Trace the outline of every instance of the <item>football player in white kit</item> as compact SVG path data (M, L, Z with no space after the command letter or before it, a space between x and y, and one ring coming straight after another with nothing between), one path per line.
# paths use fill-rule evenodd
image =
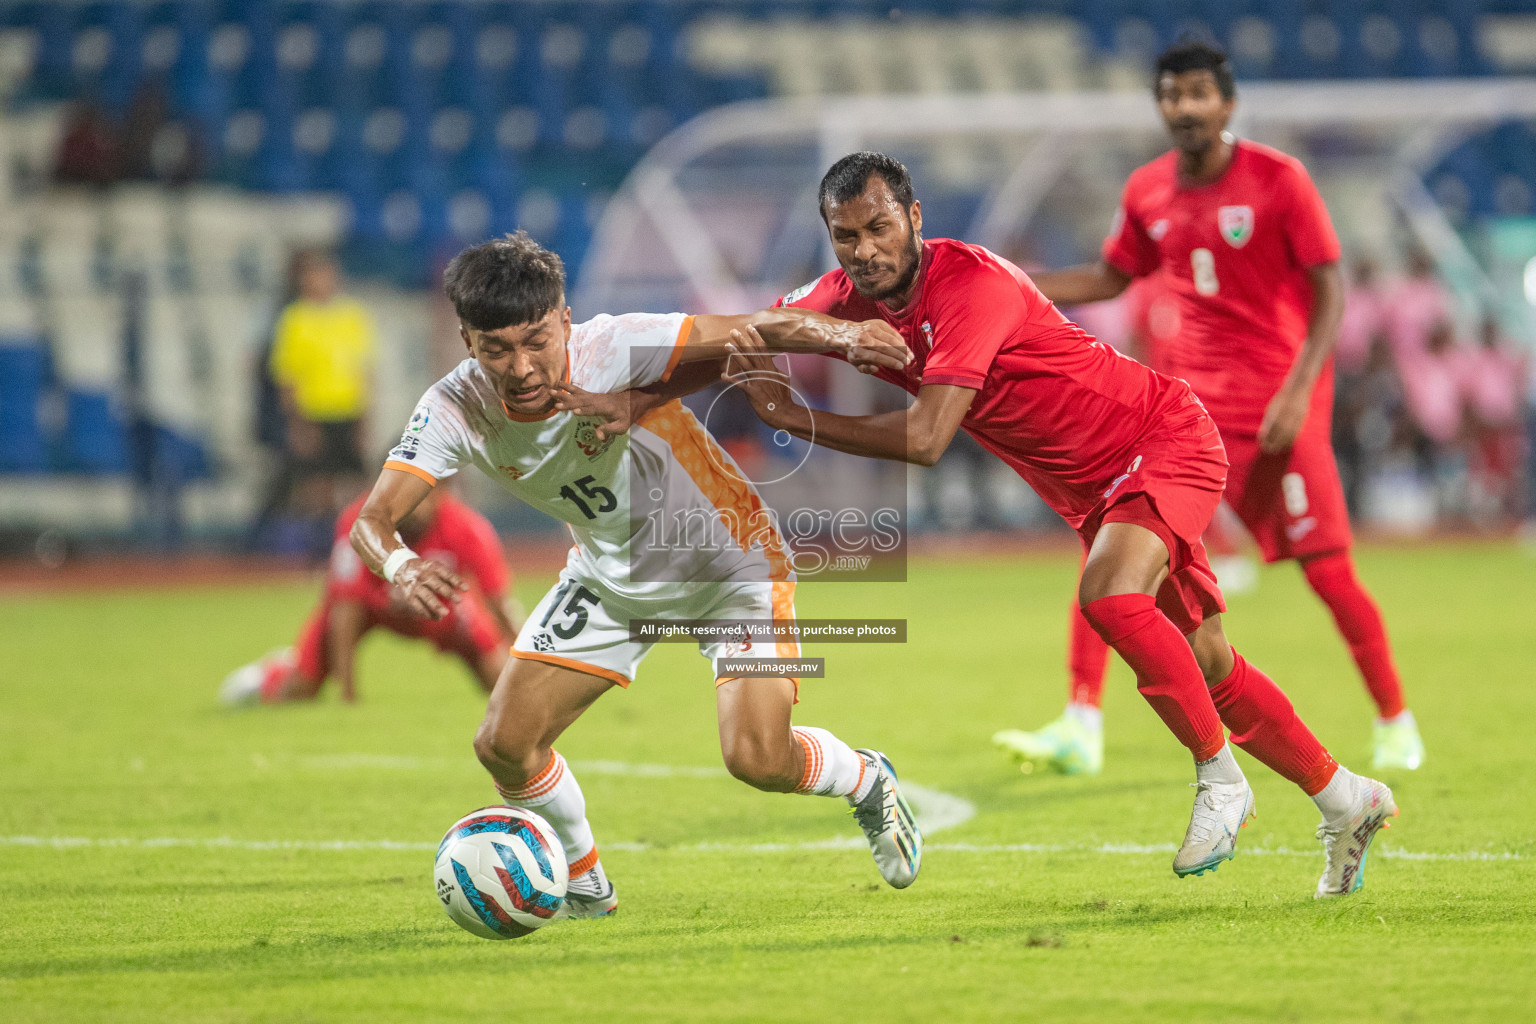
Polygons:
M434 619L444 615L464 586L449 566L419 558L397 537L396 526L437 483L472 463L523 501L568 524L575 543L558 583L532 611L493 692L473 746L507 803L536 810L556 828L571 866L567 915L586 918L614 912L618 896L603 871L578 782L552 743L605 691L628 686L654 641L632 636L631 620L767 620L792 624L794 577L782 538L752 485L688 410L674 399L645 415L624 434L605 434L598 420L556 408L563 383L593 393L640 388L679 396L718 376L731 332L752 323L775 351L840 352L861 369L903 366L912 356L898 334L881 321L856 325L800 309L772 309L744 316L606 315L572 325L560 259L521 232L462 251L447 267L444 282L470 356L425 393L355 523L351 542L369 567L392 582L415 610ZM739 668L715 681L723 762L733 776L760 790L844 797L852 806L884 879L895 888L910 885L919 871L923 841L888 760L878 751L852 748L827 730L790 725L799 682L787 675L741 673ZM798 658L799 644L781 639L745 644L699 638L706 658ZM686 522L688 535L681 545L671 527Z

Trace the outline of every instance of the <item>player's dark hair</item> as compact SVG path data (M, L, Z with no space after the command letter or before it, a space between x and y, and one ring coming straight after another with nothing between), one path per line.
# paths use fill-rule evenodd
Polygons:
M825 221L827 204L840 204L854 199L863 194L871 176L878 175L885 181L897 202L905 209L915 201L911 179L905 166L888 155L866 151L847 155L835 162L822 178L818 194L818 207Z
M1153 78L1153 93L1157 95L1160 81L1165 74L1179 74L1190 71L1203 70L1211 72L1224 99L1231 100L1235 94L1235 78L1226 53L1218 46L1206 39L1186 36L1177 41L1158 57Z
M558 255L544 248L524 231L520 231L465 249L451 259L444 272L444 290L463 325L482 331L494 331L508 326L535 322L563 305L565 282L563 263Z

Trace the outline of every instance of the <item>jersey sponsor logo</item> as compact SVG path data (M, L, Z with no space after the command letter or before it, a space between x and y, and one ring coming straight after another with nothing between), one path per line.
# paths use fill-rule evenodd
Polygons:
M1234 248L1241 248L1246 245L1253 235L1254 227L1254 212L1251 206L1219 206L1217 213L1218 227L1223 238Z
M553 653L555 649L555 643L549 633L542 631L533 635L530 642L536 652L545 653Z
M1142 463L1142 457L1138 454L1128 468L1126 472L1115 478L1108 489L1103 493L1103 497L1107 499L1111 497L1121 484L1139 469Z
M819 279L810 282L788 293L781 298L780 303L783 305L789 305L801 300L810 294L814 289Z
M430 423L430 406L423 404L416 408L406 428L408 433L419 433Z
M1166 235L1170 226L1170 222L1164 217L1153 222L1149 227L1147 232L1149 237L1155 242L1160 242Z
M928 350L931 351L933 347L933 329L930 322L924 321L920 326L920 330L924 337Z
M577 420L575 429L574 438L577 445L590 460L595 460L608 450L614 440L613 435L600 439L597 434L598 420Z

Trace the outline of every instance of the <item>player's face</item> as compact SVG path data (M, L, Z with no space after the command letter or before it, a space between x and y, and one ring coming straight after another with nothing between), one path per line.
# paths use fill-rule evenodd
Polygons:
M1202 154L1216 144L1231 117L1234 100L1223 97L1213 72L1204 69L1162 75L1157 90L1158 109L1177 148L1183 152L1197 155Z
M911 289L921 263L921 203L914 201L908 209L899 203L882 177L873 174L861 195L844 203L827 205L824 212L834 250L841 266L861 296L878 301L904 298Z
M461 334L470 352L493 383L499 396L509 410L520 415L542 415L550 411L555 399L553 386L565 377L567 345L571 331L570 307L560 306L538 321L485 331L461 325Z

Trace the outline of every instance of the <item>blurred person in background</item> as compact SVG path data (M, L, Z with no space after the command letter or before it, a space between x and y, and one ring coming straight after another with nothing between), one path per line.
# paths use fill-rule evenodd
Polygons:
M1417 351L1397 351L1397 365L1402 380L1407 411L1417 435L1417 448L1422 466L1438 479L1456 474L1461 458L1461 445L1466 408L1462 385L1466 367L1465 354L1456 343L1453 329L1449 321L1439 321L1431 326L1423 348Z
M1441 326L1449 327L1453 321L1451 295L1436 275L1434 264L1429 254L1419 246L1412 246L1407 255L1406 276L1386 290L1384 325L1395 356L1400 360L1414 358L1428 346L1432 334Z
M1526 435L1525 456L1525 490L1523 510L1524 520L1520 533L1523 541L1531 551L1536 552L1536 358L1530 358L1526 367L1524 418Z
M470 586L444 617L435 621L413 612L391 584L369 572L351 546L348 536L367 496L358 497L336 520L332 552L319 607L308 617L295 643L234 671L224 682L220 696L226 704L241 705L313 699L330 676L338 680L343 701L356 701L355 657L362 638L376 626L405 637L430 640L443 653L457 656L488 694L505 665L519 628L520 611L508 597L511 580L499 539L489 521L442 488L432 490L399 525L400 536L424 556L448 564Z
M1522 409L1525 361L1502 335L1496 317L1489 315L1482 320L1479 346L1464 354L1462 385L1471 443L1469 472L1470 510L1476 525L1488 528L1519 514L1518 490L1523 442Z
M1335 621L1378 711L1373 730L1373 767L1413 770L1423 761L1423 746L1412 712L1408 710L1381 612L1355 571L1347 506L1330 443L1333 390L1332 354L1344 305L1339 242L1320 194L1299 160L1266 146L1236 138L1226 130L1235 106L1235 78L1224 51L1206 42L1186 37L1158 57L1153 84L1154 98L1174 147L1132 173L1098 262L1034 276L1035 285L1054 303L1069 305L1107 300L1122 294L1134 279L1159 272L1181 308L1180 332L1166 348L1166 373L1186 380L1208 409L1226 449L1225 497L1257 541L1267 562L1294 560ZM1074 687L1063 715L1038 731L1002 730L993 741L1024 764L1093 775L1103 766L1101 706ZM1078 615L1071 620L1073 633L1082 634Z
M90 185L103 187L121 179L123 163L121 144L117 129L100 104L90 97L71 104L61 135L53 166L53 178L56 183L68 185Z
M1371 359L1372 347L1385 333L1387 309L1379 283L1376 262L1368 256L1359 256L1354 262L1334 352L1335 390L1331 442L1338 466L1348 508L1353 519L1359 515L1365 474L1364 455L1359 438L1359 418L1363 411L1359 398Z
M253 536L259 538L296 495L299 514L320 528L310 530L313 541L305 546L319 557L325 549L324 533L339 506L338 493L351 493L361 486L366 418L372 399L372 374L376 346L373 322L361 303L341 293L339 268L328 254L311 251L296 255L292 269L293 298L278 316L267 368L276 387L283 412L282 448L279 466L253 527Z

